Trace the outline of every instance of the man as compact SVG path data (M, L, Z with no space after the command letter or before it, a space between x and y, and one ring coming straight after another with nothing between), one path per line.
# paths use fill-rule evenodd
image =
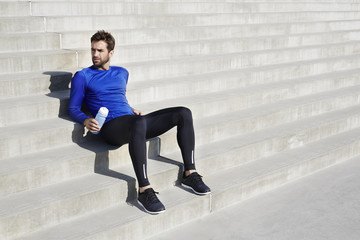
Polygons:
M200 175L195 171L194 152L195 140L192 116L189 109L182 107L176 107L159 110L143 116L141 112L130 107L126 98L126 87L129 74L127 70L121 67L114 66L110 66L110 60L114 53L115 41L113 37L110 33L103 31L98 31L91 38L91 53L93 65L78 72L74 76L71 82L71 88L69 108L69 114L76 121L83 125L91 132L98 132L100 128L96 120L81 111L83 100L94 117L101 107L105 107L110 111L101 130L101 135L108 144L119 146L129 142L129 151L139 186L139 191L138 202L148 213L155 214L165 211L165 207L159 200L150 184L147 174L146 139L152 138L161 135L173 127L177 126L177 139L183 158L185 171L181 182L182 186L190 189L197 194L202 195L209 194L211 189L203 183Z

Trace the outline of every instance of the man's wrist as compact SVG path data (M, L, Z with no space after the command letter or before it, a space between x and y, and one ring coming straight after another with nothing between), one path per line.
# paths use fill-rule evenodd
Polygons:
M83 125L86 126L86 121L90 118L86 118L83 122Z

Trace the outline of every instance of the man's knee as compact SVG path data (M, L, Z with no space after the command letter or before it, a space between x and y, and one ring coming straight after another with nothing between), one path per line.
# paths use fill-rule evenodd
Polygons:
M181 117L184 121L191 121L192 123L192 113L190 109L186 107L179 107L178 111Z
M134 133L138 134L140 133L145 134L146 132L146 121L144 117L139 116L134 122L132 126L131 132Z

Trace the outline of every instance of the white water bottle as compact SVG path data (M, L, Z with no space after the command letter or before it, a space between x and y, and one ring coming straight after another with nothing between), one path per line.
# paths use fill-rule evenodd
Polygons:
M109 111L108 110L106 107L101 107L98 112L95 118L96 122L97 121L100 128L102 127L105 121ZM96 132L93 132L93 134L98 134L100 131Z

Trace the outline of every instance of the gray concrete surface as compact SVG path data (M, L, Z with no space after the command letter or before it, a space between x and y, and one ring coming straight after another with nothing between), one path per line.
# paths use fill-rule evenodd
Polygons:
M285 185L275 190L214 213L204 218L181 226L175 229L156 236L150 239L190 239L203 240L217 239L228 240L233 239L256 240L260 239L291 240L309 239L314 240L353 240L360 239L360 183L359 179L360 173L360 158L356 158L323 170L300 180Z

